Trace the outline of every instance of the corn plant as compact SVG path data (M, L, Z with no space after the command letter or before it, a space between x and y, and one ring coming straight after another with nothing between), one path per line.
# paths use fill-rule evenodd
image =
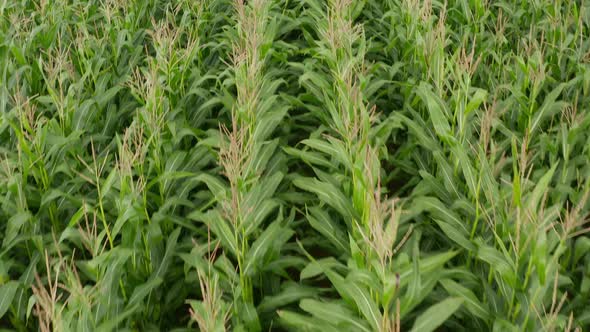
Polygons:
M590 5L587 1L447 0L316 0L294 1L266 0L85 0L0 0L0 329L10 331L251 331L274 330L313 331L582 331L590 329L590 111Z

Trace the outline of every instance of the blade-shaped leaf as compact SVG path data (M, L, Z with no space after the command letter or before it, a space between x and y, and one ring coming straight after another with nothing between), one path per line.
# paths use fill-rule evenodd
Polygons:
M444 323L463 303L463 299L459 298L448 298L430 307L417 317L411 330L413 332L429 332L433 331Z
M9 309L18 288L18 282L14 281L10 281L5 284L0 286L0 318L2 318Z

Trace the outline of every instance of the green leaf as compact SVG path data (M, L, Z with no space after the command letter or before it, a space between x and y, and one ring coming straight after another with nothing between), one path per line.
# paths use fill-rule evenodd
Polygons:
M108 102L115 97L118 92L124 87L120 86L115 86L113 87L112 87L106 91L100 93L100 95L95 97L95 99L100 108L101 108L105 107Z
M413 332L429 332L433 331L444 323L463 303L463 299L459 298L448 298L430 307L417 317L411 330Z
M465 112L466 115L470 113L481 105L481 103L485 101L487 97L488 93L485 90L481 89L476 89L474 94L471 97L466 107Z
M333 331L334 327L316 318L299 314L291 311L282 310L277 312L278 315L282 323L286 325L294 328L293 331L308 331L313 332L324 331Z
M474 168L472 164L472 158L467 155L466 151L470 151L466 149L461 145L457 144L450 148L461 168L464 177L468 187L471 193L471 197L475 199L477 198L479 193L478 190L477 181L476 181Z
M301 285L299 283L287 281L282 285L282 289L278 294L265 296L257 308L258 312L269 312L279 308L298 301L304 298L312 298L319 295L318 289L314 287L310 287Z
M256 151L251 161L247 166L247 170L244 174L249 174L260 173L265 170L269 161L276 153L275 152L279 142L277 138L275 140L258 145L255 149Z
M458 251L448 251L435 254L430 256L424 257L420 257L419 262L419 270L422 275L427 274L436 273L436 271L443 267L445 263L457 255ZM400 286L407 284L411 279L412 273L413 271L412 266L407 266L399 271L400 275Z
M324 211L318 207L311 207L307 216L308 220L311 226L319 232L331 242L340 253L348 252L349 250L347 245L346 236L341 229L340 225L331 219L328 213Z
M404 312L408 309L416 305L419 301L420 295L419 297L420 290L424 288L422 281L423 271L421 274L421 265L419 243L420 233L418 236L413 239L412 244L412 264L411 277L409 281L408 289L406 295L402 304L402 309Z
M351 164L348 158L348 155L344 146L341 142L335 139L331 138L327 138L330 142L323 140L311 138L309 139L304 139L301 143L306 145L316 150L320 151L337 160L343 165L350 169L351 169Z
M109 192L114 183L117 178L118 173L116 168L110 172L110 173L106 180L105 180L101 186L101 199L105 199L104 198Z
M260 321L257 313L255 308L253 304L244 302L245 301L237 300L237 312L240 317L245 325L248 331L257 332L261 331Z
M154 274L151 278L164 278L165 275L170 265L171 261L175 254L175 250L178 240L180 234L181 228L176 228L169 236L166 242L166 249L163 258Z
M516 332L521 331L523 330L510 322L504 319L500 318L497 318L494 320L492 332Z
M314 316L333 325L337 325L346 324L351 326L357 331L364 331L369 332L371 331L365 323L357 318L355 314L344 306L336 302L322 302L310 299L305 299L300 302L300 307Z
M238 246L237 241L234 235L233 226L221 216L220 212L216 210L210 210L205 213L199 211L195 211L188 215L188 218L198 221L204 222L221 241L223 245L224 249L229 250L227 251L233 255L237 255L238 251Z
M590 238L586 237L578 237L576 240L574 248L574 253L573 264L576 265L581 258L589 254L590 254Z
M455 212L451 210L436 198L432 197L422 196L424 197L419 197L413 200L413 209L420 211L424 210L428 211L438 218L442 219L446 222L453 227L458 229L461 234L466 235L468 234L468 230L465 225L465 221L462 221L459 217Z
M10 307L19 285L19 283L15 281L10 281L0 286L0 319L4 316Z
M124 311L118 314L113 318L101 323L96 329L97 332L106 332L116 330L120 323L128 317L132 315L139 309L140 305L136 304L135 306L129 307Z
M303 280L315 277L323 273L326 269L330 269L334 267L342 267L344 266L333 257L325 257L327 258L318 259L314 261L309 262L309 264L301 271L300 275L300 279Z
M477 256L480 259L488 263L492 269L496 271L509 282L514 283L515 281L514 270L515 270L513 261L507 261L507 258L494 248L488 245L482 244L484 243L479 243L478 247Z
M31 213L27 211L23 211L13 215L7 222L6 227L5 235L2 244L4 248L9 245L11 241L13 241L17 236L20 230L32 217Z
M476 250L476 246L467 238L463 232L459 231L459 228L455 227L448 223L439 219L434 219L434 220L448 238L467 250L473 252Z
M87 211L91 211L91 207L87 204L82 204L84 205L80 207L76 213L72 215L68 224L68 227L73 227L77 225Z
M278 221L275 221L268 226L256 240L248 251L245 261L244 273L253 277L256 273L256 266L262 266L265 254L271 249L273 245L277 242L278 238L286 233L293 234L293 231L282 227Z
M352 209L352 205L350 201L342 192L339 188L330 183L321 181L315 178L298 177L293 180L294 185L302 189L316 194L321 201L332 207L337 211L349 222L351 222L354 214Z
M443 101L436 95L432 92L430 87L426 82L421 82L416 91L417 94L422 100L426 105L430 115L430 118L433 124L436 133L442 138L446 138L451 133L451 129L448 120L449 113L445 106Z
M279 201L271 199L268 199L258 204L257 208L253 209L253 212L248 214L247 215L244 222L245 234L248 235L256 231L265 219L280 205Z
M141 212L137 211L134 206L131 206L131 202L126 202L122 204L124 208L123 213L118 216L112 229L112 237L116 237L120 232L124 225L130 220L139 216Z
M450 295L462 298L464 301L464 306L469 312L478 317L486 321L490 318L490 312L488 306L479 301L474 293L469 289L450 279L444 279L440 281L440 282Z
M541 285L545 285L547 273L548 249L547 235L545 231L541 230L537 234L536 238L534 240L534 247L532 260L536 268L537 275L539 279ZM553 257L559 258L559 253L555 253Z
M465 226L466 222L461 220L455 213L440 202L437 198L424 196L416 198L413 202L412 212L419 213L424 210L429 211L434 216L433 220L437 223L445 235L450 239L469 251L476 251L476 246L468 239L469 233L467 227Z
M432 152L436 152L440 150L440 144L435 140L433 135L430 131L426 132L425 130L426 126L422 120L417 117L421 116L416 112L410 109L410 113L413 117L413 119L408 118L400 113L394 113L393 117L402 119L400 121L406 125L411 133L414 135L420 145Z
M213 193L217 201L223 201L227 195L227 189L226 185L223 181L218 178L208 174L203 173L197 176L197 180L204 182L212 193Z
M334 166L331 162L324 158L324 155L318 152L312 151L308 151L300 150L290 147L283 147L283 151L289 155L294 156L301 159L306 163L313 165L321 166L330 168Z
M565 88L573 84L578 81L580 77L578 77L568 82L561 83L550 92L545 98L540 108L536 111L533 119L530 125L530 130L529 132L531 136L533 135L544 119L550 117L554 113L562 109L566 104L564 103L556 102L556 100Z
M347 290L351 297L354 299L357 306L366 319L367 319L374 330L378 330L382 320L382 315L376 303L372 299L369 293L364 288L355 283L346 284Z
M558 165L558 163L555 163L541 178L537 183L537 184L528 198L527 205L529 209L532 213L536 213L540 202L543 196L546 192L551 180Z
M278 107L275 106L275 109L271 112L264 114L259 120L256 126L255 131L253 136L255 141L263 141L269 137L276 128L281 122L284 118L287 113L288 109L286 106Z
M245 207L255 210L264 200L272 197L277 189L283 178L283 172L276 172L270 176L267 176L260 180L247 194L244 200Z
M433 155L437 163L438 173L439 177L442 177L444 183L451 193L453 193L458 197L462 196L457 188L457 184L458 180L454 174L451 166L448 161L446 156L440 151L434 151Z
M129 309L130 308L141 303L146 296L163 282L163 278L158 277L152 278L143 284L136 286L131 296L127 305Z

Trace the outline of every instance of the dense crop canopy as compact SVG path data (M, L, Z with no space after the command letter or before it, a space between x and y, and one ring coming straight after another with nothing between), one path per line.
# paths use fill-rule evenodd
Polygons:
M569 0L300 0L0 0L0 330L21 331L357 331L580 331L590 329L590 110L590 2Z

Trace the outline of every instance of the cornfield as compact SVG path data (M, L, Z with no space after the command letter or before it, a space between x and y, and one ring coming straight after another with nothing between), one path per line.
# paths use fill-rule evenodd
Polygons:
M369 332L492 331L590 331L590 2L581 0L0 0L0 331L360 331Z

